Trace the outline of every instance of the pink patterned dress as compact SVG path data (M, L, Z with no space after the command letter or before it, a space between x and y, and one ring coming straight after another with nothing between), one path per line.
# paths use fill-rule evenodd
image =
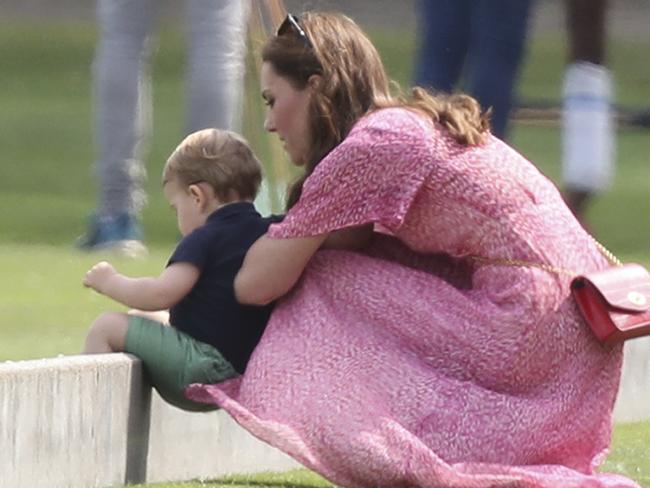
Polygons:
M569 294L569 276L535 267L512 265L515 260L583 272L602 268L606 263L564 204L554 185L516 151L492 136L483 146L467 148L456 143L444 130L414 112L400 107L376 111L359 121L346 139L321 162L304 187L302 198L282 223L270 227L269 236L279 238L314 235L372 221L380 234L366 253L323 250L315 254L295 288L280 300L243 377L215 385L192 385L187 392L192 399L219 404L250 432L344 487L638 487L625 477L597 472L610 443L611 415L619 383L622 349L605 350L594 338L579 317Z

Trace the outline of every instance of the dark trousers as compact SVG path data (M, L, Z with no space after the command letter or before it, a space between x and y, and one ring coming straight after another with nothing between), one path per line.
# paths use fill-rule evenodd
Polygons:
M416 61L415 84L438 91L450 92L459 89L475 97L484 109L492 108L492 133L501 138L505 137L509 113L513 102L513 92L523 54L528 27L528 20L533 0L419 0L419 48Z

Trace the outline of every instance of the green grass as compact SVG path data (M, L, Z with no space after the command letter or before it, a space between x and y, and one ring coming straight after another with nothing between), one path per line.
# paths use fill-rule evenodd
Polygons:
M604 471L621 473L626 475L637 481L641 486L646 487L650 486L650 444L647 439L650 439L650 423L633 423L618 425L615 428L613 436L612 451L603 467Z
M134 488L145 486L152 488L257 488L265 487L272 488L332 488L336 485L333 485L323 478L316 474L306 470L297 470L284 473L261 473L249 475L231 476L221 478L213 480L205 480L184 482L164 483L157 483L142 485L134 485Z
M82 286L81 281L87 269L99 259L114 258L109 255L86 255L62 246L23 244L0 244L0 265L4 278L0 283L0 310L2 338L0 342L0 360L32 359L79 353L88 325L100 312L111 309L121 310L125 308ZM142 260L111 259L117 267L128 274L135 275L159 273L169 252L161 248L152 248L147 258Z
M523 65L519 88L520 98L525 99L559 101L561 96L563 69L566 58L566 40L562 37L546 37L532 39L528 51L528 55ZM647 109L649 104L647 98L650 75L650 65L642 61L647 55L648 46L644 43L618 40L614 40L608 47L608 64L614 76L614 85L617 105L629 108L638 108L640 101Z
M0 360L38 357L76 352L83 331L96 312L111 304L79 286L84 270L96 259L73 252L71 242L84 228L86 215L92 210L95 194L91 165L93 153L92 144L90 70L96 33L93 24L0 24L0 57L3 67L0 83L0 141L3 176L0 180L0 229L0 262L5 270L0 308L4 321ZM159 187L159 176L163 162L182 135L183 105L183 42L179 33L171 28L160 40L153 67L155 116L152 146L147 165L149 172L148 193L151 201L143 216L147 240L153 250L151 257L141 263L119 263L127 272L158 272L178 234ZM650 140L647 131L625 129L618 134L619 161L615 186L592 205L589 216L594 232L603 243L625 259L650 263L650 223L636 217L650 214L650 181L646 155L650 153ZM522 74L521 91L527 96L543 98L556 97L564 55L561 39L543 39L533 42ZM513 144L553 179L559 181L559 132L557 127L520 125L513 126ZM628 103L647 104L647 99L635 88L650 85L650 67L638 62L646 45L614 44L614 58ZM413 46L412 35L376 32L371 33L393 77L406 86L410 77ZM257 131L252 139L268 155L268 136ZM24 331L34 329L49 339L35 344ZM258 100L254 84L250 84L248 100Z
M1 167L0 192L0 267L3 271L0 283L0 360L15 360L73 354L80 350L87 326L100 311L120 307L80 285L84 272L101 256L88 256L72 250L73 238L84 230L85 218L94 206L95 192L91 165L93 157L90 70L96 33L93 24L12 24L0 22L0 162ZM143 219L151 254L145 260L113 260L120 270L132 275L157 273L161 269L177 237L174 220L159 190L159 176L164 160L182 137L184 112L182 79L184 47L180 35L170 28L160 40L153 67L154 91L154 135L147 163L150 178L147 186L150 202ZM619 161L615 185L590 208L589 219L596 236L623 259L639 261L650 266L650 168L646 160L650 150L649 132L626 129L619 133ZM523 99L559 100L564 54L564 40L560 38L534 39L522 73L520 91ZM617 42L612 47L613 68L618 82L619 103L630 108L648 107L647 88L650 84L650 65L645 61L649 45ZM605 468L627 474L650 487L649 446L650 424L616 426L612 453ZM559 136L558 127L517 125L513 129L513 144L551 178L559 182ZM267 474L199 482L146 485L162 487L326 487L331 485L311 472L299 471L281 475ZM375 32L371 33L394 79L407 86L412 71L413 33ZM261 133L259 106L252 103L254 116L245 129L264 160L273 149L268 136ZM249 87L248 100L259 100L254 84Z

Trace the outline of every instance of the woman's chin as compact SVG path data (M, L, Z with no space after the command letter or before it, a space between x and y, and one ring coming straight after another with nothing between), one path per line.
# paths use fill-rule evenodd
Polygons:
M290 160L293 165L297 167L301 167L305 165L306 162L304 157L297 157L293 155L290 153L288 153Z

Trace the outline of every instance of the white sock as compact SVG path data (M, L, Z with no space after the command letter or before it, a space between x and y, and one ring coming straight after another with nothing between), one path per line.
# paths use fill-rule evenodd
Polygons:
M565 71L563 90L562 135L562 178L565 187L592 193L606 189L611 183L614 174L615 140L612 101L613 94L611 73L603 66L587 62L578 62L568 65Z

